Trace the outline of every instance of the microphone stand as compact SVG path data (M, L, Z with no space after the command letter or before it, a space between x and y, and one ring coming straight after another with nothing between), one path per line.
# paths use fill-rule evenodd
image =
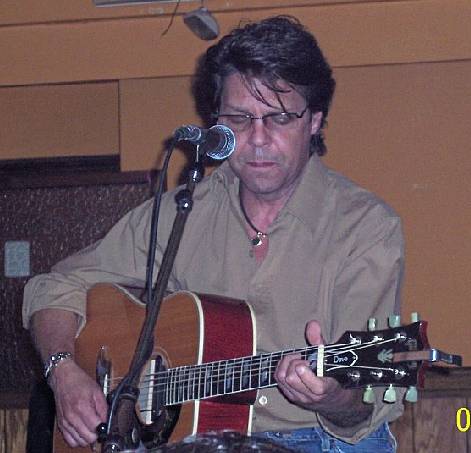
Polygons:
M130 365L128 373L114 391L111 404L107 423L99 426L98 431L99 440L103 442L102 453L113 453L140 447L139 422L135 413L136 402L139 394L139 378L143 368L152 355L154 340L154 330L161 304L180 244L187 218L193 207L193 200L192 196L196 185L202 178L204 170L197 151L196 161L190 170L190 174L185 188L178 192L175 198L177 207L177 212L152 294L152 300L148 301L145 319L140 334L134 355Z

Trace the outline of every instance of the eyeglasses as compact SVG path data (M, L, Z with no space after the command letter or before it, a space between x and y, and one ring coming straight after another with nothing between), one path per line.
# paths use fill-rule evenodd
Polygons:
M274 112L258 117L254 116L251 114L213 114L219 123L226 125L236 132L243 132L249 129L252 125L254 120L262 120L265 127L270 130L274 130L286 128L293 124L298 119L302 118L308 109L307 105L306 107L301 113L293 112Z

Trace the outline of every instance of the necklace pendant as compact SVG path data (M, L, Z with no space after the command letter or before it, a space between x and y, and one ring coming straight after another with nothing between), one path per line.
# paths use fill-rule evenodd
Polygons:
M260 232L257 232L257 235L251 240L252 244L254 247L258 247L258 246L262 245L263 241L264 234Z

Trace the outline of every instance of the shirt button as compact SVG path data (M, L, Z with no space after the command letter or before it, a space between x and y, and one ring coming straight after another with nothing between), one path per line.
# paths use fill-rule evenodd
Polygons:
M260 396L258 402L259 400L259 404L263 406L267 405L268 401L268 399L265 395L261 395L263 396Z

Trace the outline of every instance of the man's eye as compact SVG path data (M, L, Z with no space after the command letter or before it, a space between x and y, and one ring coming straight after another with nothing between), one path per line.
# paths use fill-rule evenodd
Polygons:
M238 124L238 125L242 124L246 124L250 119L249 117L242 115L235 115L233 116L229 116L228 119L234 124Z
M292 121L292 117L293 116L288 113L279 113L281 114L272 115L269 117L273 123L274 123L278 125L285 125L291 122Z

